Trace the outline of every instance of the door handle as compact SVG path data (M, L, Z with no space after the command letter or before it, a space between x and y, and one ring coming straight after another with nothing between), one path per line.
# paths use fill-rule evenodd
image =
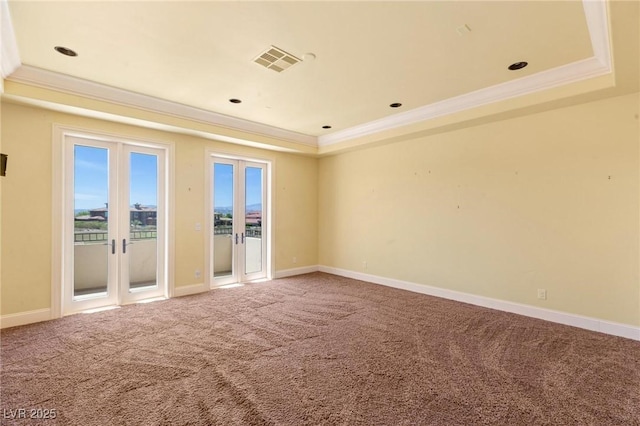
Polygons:
M115 254L115 239L112 239L111 243L103 243L103 245L111 245L111 248L112 254Z
M128 245L135 244L132 242L127 243L125 238L124 240L123 238L122 243L122 248L123 254L126 254L126 248Z
M241 235L241 244L244 244L245 238L244 231Z
M238 242L238 235L236 232L235 237L235 243L237 246Z

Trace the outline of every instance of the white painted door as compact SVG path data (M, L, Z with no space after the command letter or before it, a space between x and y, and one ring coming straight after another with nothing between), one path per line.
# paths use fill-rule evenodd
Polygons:
M63 313L67 314L84 310L129 303L139 300L166 295L167 286L166 271L166 151L162 148L66 135L65 139L64 174L64 211L65 223L63 235Z
M210 249L211 254L209 271L212 275L210 281L217 286L266 278L268 269L268 223L267 194L268 168L266 163L227 158L213 157L210 166L212 192L210 217L212 221L212 231Z
M127 303L165 295L166 291L166 231L166 196L166 170L165 151L157 148L131 145L123 145L123 157L124 157L122 198L119 204L120 208L121 250L120 287L121 303Z

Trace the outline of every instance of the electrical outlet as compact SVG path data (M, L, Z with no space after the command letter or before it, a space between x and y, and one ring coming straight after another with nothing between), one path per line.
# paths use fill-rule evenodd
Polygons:
M367 261L363 261L362 263L363 265L363 269L364 269L366 270L368 266Z
M546 289L538 289L537 292L537 298L541 300L546 300L547 298L547 293Z
M194 274L196 279L199 279L201 276L201 271L198 269L195 270L195 274Z
M195 231L201 231L201 223L196 223L195 226Z
M292 260L293 260L293 264L296 264L297 262L297 257L294 256Z

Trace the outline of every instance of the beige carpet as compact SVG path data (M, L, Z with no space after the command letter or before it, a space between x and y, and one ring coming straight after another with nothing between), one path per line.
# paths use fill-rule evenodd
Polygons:
M2 424L141 425L507 425L640 425L640 342L606 335L320 273L278 280L93 314L72 316L50 322L4 330L1 335L1 394ZM55 409L57 418L48 422L6 419L17 408Z

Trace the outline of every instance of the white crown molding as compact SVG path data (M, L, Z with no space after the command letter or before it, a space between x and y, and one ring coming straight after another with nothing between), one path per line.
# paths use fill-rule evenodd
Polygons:
M20 66L20 60L6 0L0 0L2 32L2 62L1 67L2 77L13 81L128 107L132 107L143 110L253 134L301 144L313 147L325 147L368 135L433 119L517 97L611 73L612 65L606 0L583 0L583 7L594 55L593 57L448 99L401 113L317 137L201 109L41 69L29 66ZM234 138L228 137L230 142L237 143Z
M583 6L588 29L590 36L594 57L598 59L603 67L610 71L612 70L612 60L610 50L610 39L607 8L606 0L583 0Z
M202 123L269 137L310 146L316 146L316 137L303 134L202 109L157 98L70 76L30 66L23 65L10 76L8 80L65 93L76 95L95 100L108 102L114 104L190 120Z
M388 130L425 121L501 101L553 88L607 74L611 72L610 42L606 0L583 0L583 5L594 56L586 59L472 92L367 123L318 137L318 147L324 147Z
M445 116L497 102L545 90L609 73L609 69L601 65L599 59L594 57L518 79L503 83L431 104L391 116L318 137L318 146L325 147L352 139Z
M7 2L6 0L0 0L0 75L2 79L6 78L14 72L21 64L19 53Z
M319 271L349 278L423 294L475 305L534 318L603 333L640 341L640 327L608 321L590 317L558 311L497 299L421 284L373 275L337 268L320 265Z

